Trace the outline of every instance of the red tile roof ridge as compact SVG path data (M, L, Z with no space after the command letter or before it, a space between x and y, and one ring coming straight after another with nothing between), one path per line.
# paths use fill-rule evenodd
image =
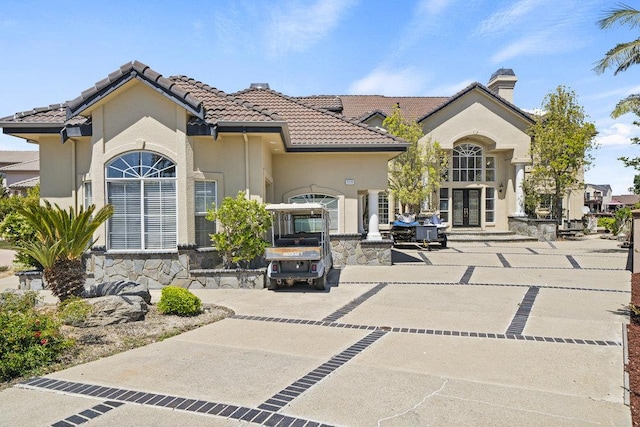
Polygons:
M178 80L195 86L201 89L212 93L220 98L224 98L238 105L249 109L266 116L276 121L281 121L282 119L274 112L266 108L260 106L238 97L234 94L229 94L208 84L185 75L176 75L168 77L172 80ZM206 104L204 109L207 109Z

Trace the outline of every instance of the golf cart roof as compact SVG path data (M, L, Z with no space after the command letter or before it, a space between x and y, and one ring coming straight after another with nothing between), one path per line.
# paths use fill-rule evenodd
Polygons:
M273 212L296 213L302 214L309 213L313 211L319 212L326 211L325 207L319 203L281 203L279 204L268 204L266 207L267 210Z

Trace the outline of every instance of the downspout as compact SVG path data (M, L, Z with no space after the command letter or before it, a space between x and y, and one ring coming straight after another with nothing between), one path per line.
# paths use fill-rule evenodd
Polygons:
M249 185L250 180L249 163L249 146L248 137L244 131L243 132L244 143L245 153L245 195L248 200L250 196L250 190Z
M72 164L71 162L72 186L72 199L74 208L77 212L78 208L78 202L77 195L78 197L77 186L76 163L76 142L74 139L70 139L71 143L71 156Z

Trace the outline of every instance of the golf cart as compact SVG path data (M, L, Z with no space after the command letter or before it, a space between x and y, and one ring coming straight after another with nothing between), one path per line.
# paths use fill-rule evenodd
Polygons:
M267 271L268 289L274 290L280 287L291 286L296 282L305 282L319 290L324 290L327 275L332 266L331 248L329 237L329 213L320 203L308 203L306 204L270 204L265 207L273 216L273 223L271 241L271 247L266 248L265 257L269 263Z
M444 222L443 224L436 214L416 218L415 214L398 214L394 222L390 231L394 244L413 243L429 248L429 244L433 242L439 243L442 248L446 248L447 244L447 236L446 231L448 227Z

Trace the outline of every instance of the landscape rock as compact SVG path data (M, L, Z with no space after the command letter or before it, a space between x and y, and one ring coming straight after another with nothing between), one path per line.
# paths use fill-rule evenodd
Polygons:
M146 304L151 304L151 295L150 295L147 284L139 284L131 281L119 280L120 281L98 283L96 284L86 285L81 296L84 298L93 298L112 295L123 296L137 296L142 298Z
M145 316L148 311L147 305L142 297L138 296L126 296L108 295L99 297L89 298L85 300L93 309L84 321L76 325L80 327L92 327L123 323L141 320L144 320Z

